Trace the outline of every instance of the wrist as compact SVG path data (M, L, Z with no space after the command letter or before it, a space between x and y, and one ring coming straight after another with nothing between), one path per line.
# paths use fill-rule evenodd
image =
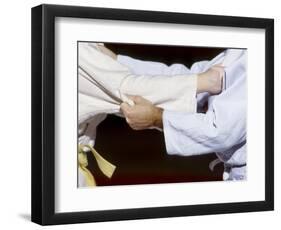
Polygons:
M197 77L197 94L202 93L207 91L208 89L206 82L206 76L205 72L198 74Z
M163 109L158 107L155 107L154 118L153 122L153 126L160 128L163 128L162 117L163 113Z

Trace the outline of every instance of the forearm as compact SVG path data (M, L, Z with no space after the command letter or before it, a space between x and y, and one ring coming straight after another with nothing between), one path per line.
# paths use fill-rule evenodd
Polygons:
M225 108L225 117L223 121L219 113L215 115L211 110L206 114L185 114L168 111L164 111L162 116L166 147L168 153L188 156L195 155L199 155L214 152L222 152L245 140L246 138L246 118L242 115L245 110L238 110L234 112Z
M165 64L160 62L150 61L146 61L127 56L123 55L117 55L117 61L130 69L134 74L141 75L152 75L152 76L161 74L166 76L170 76L187 74L187 75L191 74L190 70L184 65L182 64L173 64L169 66Z
M120 89L121 94L126 95L138 95L150 101L154 105L161 108L176 111L184 112L188 113L192 113L196 112L196 107L197 103L196 99L197 81L197 76L195 75L188 77L188 78L184 75L179 75L172 77L160 75L152 77L143 75L135 77L129 76L122 82Z
M163 111L165 111L161 108L157 107L155 111L154 118L153 126L158 128L163 129Z

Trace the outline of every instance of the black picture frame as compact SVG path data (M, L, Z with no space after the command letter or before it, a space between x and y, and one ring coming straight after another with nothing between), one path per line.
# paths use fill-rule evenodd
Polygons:
M164 12L101 8L54 5L41 5L32 8L32 203L31 207L32 221L42 225L65 224L90 222L153 218L229 213L274 210L274 20L272 19L208 15ZM247 28L259 28L265 30L265 120L265 190L265 201L260 201L196 205L164 207L112 210L63 213L55 213L55 159L54 155L55 143L55 65L54 27L56 17L64 17L130 21L164 23L221 26Z

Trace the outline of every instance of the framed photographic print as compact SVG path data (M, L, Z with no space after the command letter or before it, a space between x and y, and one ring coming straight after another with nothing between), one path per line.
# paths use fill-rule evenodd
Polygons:
M273 210L274 202L274 25L273 19L239 17L102 8L49 5L40 5L32 9L32 221L42 225L169 217Z

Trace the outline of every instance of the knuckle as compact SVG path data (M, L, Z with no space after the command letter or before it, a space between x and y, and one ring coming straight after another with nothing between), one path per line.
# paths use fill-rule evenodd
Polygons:
M140 96L135 96L135 100L136 102L140 102L142 99L142 97Z
M139 129L135 126L131 126L131 127L133 130L137 130Z
M131 111L127 111L126 113L126 117L130 119L132 118L132 112Z
M120 108L122 112L126 113L127 111L126 105L125 104L121 104Z

